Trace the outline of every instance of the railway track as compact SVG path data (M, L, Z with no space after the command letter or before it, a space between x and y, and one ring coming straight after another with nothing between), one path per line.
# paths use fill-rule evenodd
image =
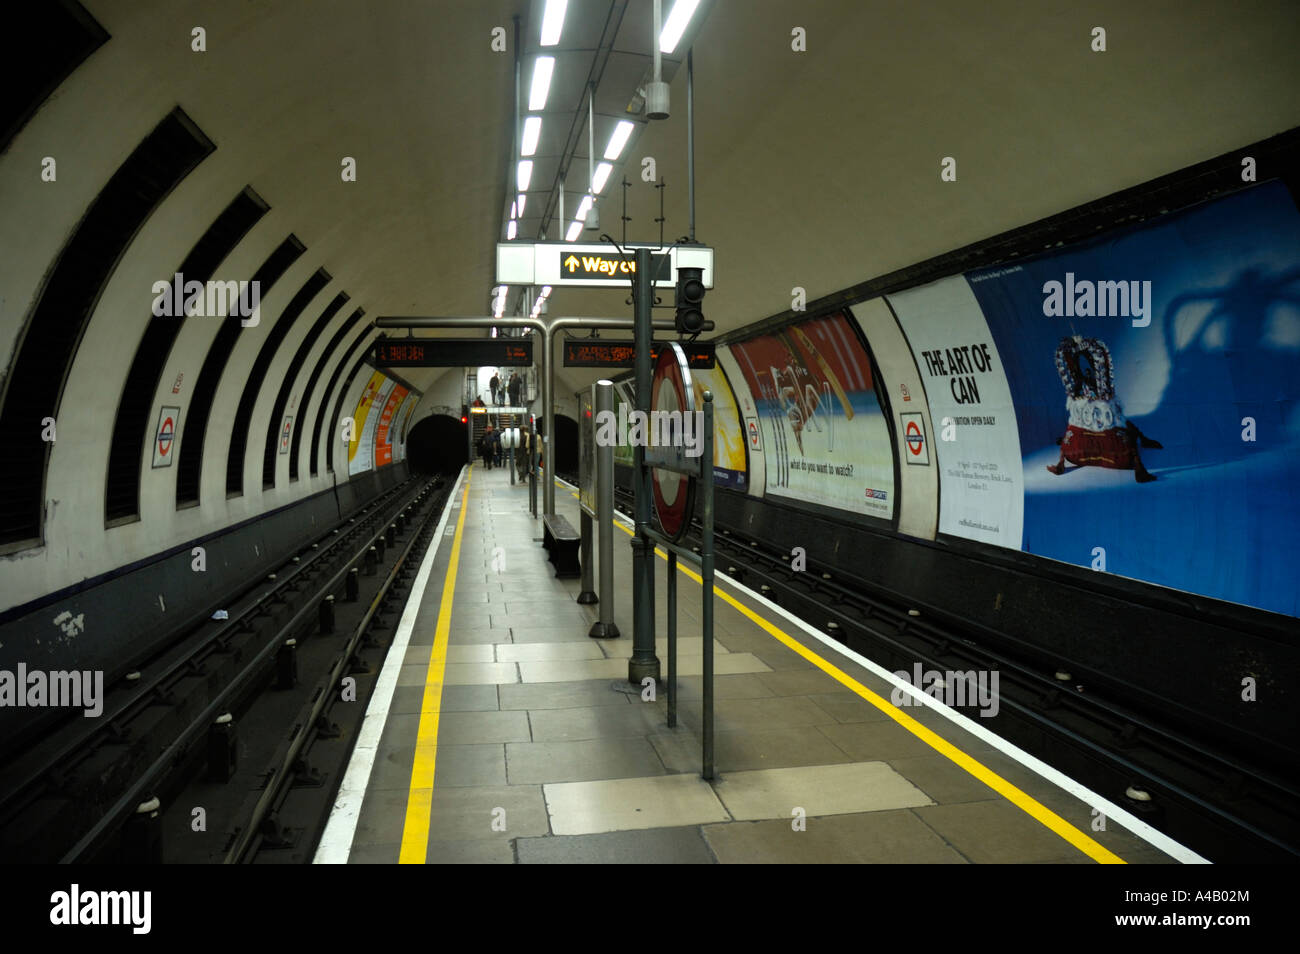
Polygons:
M325 641L307 637L310 631L330 635L337 611L359 602L368 626L394 596L414 541L447 495L442 478L405 481L316 538L255 585L230 598L225 619L209 621L175 636L163 650L137 662L125 678L105 688L104 712L98 719L69 719L26 748L10 755L0 769L0 862L154 862L162 859L162 818L169 807L166 803L198 771L211 778L232 777L241 747L239 728L244 713L270 688L283 699L299 690L309 696L304 716L293 723L280 768L266 777L266 794L252 800L245 818L227 812L213 822L234 833L239 850L229 860L247 857L258 841L248 833L266 831L286 773L300 767L303 748L330 728L324 721L326 686L314 673L303 687L297 675L304 645L316 656ZM323 655L342 657L326 668L335 681L355 660L361 626L342 647L327 647ZM242 749L258 741L245 737Z

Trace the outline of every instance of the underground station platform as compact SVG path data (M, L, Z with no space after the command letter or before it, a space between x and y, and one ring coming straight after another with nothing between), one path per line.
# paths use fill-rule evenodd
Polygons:
M319 863L1169 863L1199 859L1136 819L1109 816L1098 831L1099 799L981 728L978 720L920 699L891 700L898 690L885 673L742 587L718 576L714 618L715 728L713 778L702 778L701 578L687 565L678 566L678 724L668 728L664 683L644 687L627 680L632 641L630 521L616 516L613 553L615 639L589 637L599 606L578 604L581 579L558 579L542 548L543 518L530 515L527 483L511 483L506 470L464 469L398 628L315 860ZM654 561L656 655L666 657L665 553ZM580 517L575 488L557 481L555 512L577 527Z

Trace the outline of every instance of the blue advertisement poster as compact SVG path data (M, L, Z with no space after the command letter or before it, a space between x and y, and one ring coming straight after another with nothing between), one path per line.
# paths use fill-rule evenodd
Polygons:
M1017 415L1024 480L1023 550L1045 557L1284 614L1300 615L1300 259L1300 216L1286 188L1275 181L1052 256L966 275L1002 356Z

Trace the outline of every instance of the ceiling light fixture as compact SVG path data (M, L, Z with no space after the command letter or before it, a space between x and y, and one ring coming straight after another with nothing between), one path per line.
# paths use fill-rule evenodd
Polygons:
M518 165L517 179L519 191L527 191L530 181L534 163L530 160L521 160Z
M593 193L599 194L603 189L613 168L611 164L606 162L601 162L596 168L592 183L592 187Z
M548 95L556 58L547 56L539 56L536 61L530 90L529 103L529 111L538 112L544 110Z
M517 217L521 218L523 217L526 201L526 194L520 193L517 197L516 203L517 207Z
M562 31L567 7L567 0L547 0L542 19L540 43L544 47L558 44Z
M523 131L521 150L521 156L532 156L536 151L540 136L542 120L540 116L529 116L525 121Z
M579 220L571 223L571 224L566 235L566 241L571 242L575 240L581 232L583 228L583 222Z
M511 219L508 225L508 229L507 236L508 240L515 240L517 233L517 222L513 219Z
M680 41L699 4L699 0L677 0L663 27L659 42L660 52L669 54L673 52Z
M611 136L604 153L604 159L609 160L617 160L622 150L626 144L634 128L634 123L627 121L620 121Z

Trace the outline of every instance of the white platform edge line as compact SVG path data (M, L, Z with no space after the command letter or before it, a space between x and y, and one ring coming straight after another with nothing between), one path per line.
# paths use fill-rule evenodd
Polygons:
M328 821L313 859L313 864L347 864L356 827L386 721L428 578L438 553L449 518L454 508L467 467L463 467L445 505L431 544L414 580L393 640L387 654L358 733L358 737Z
M1113 821L1171 857L1185 864L1211 864L1209 860L1142 821L1120 806L1092 791L1087 787L930 696L853 650L836 642L801 619L726 575L715 570L715 577L800 629L834 652L856 663L909 695L1046 780L1101 812L1107 819ZM634 529L635 522L616 510L614 517ZM557 477L556 481L576 491L577 487Z

